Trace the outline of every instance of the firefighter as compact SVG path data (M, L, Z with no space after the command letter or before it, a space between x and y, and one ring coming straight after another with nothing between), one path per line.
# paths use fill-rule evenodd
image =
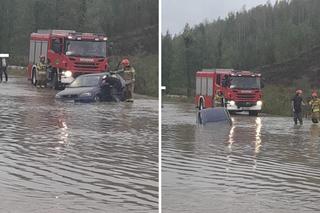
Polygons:
M46 83L47 75L47 65L45 61L45 56L43 55L40 56L40 61L36 66L36 71L37 83L37 87L45 87L47 82Z
M302 109L301 105L305 105L301 96L302 96L302 90L298 90L297 89L296 94L292 99L292 108L294 120L294 123L297 124L298 119L301 126L303 124L302 115Z
M217 107L223 107L224 105L224 97L222 91L218 90L214 98L214 106Z
M126 95L125 95L127 103L128 102L133 102L134 83L135 81L135 72L134 68L130 65L130 63L128 59L123 59L120 64L121 64L122 68L122 76L125 81L125 91Z
M311 112L312 122L314 123L318 123L319 121L320 105L320 100L317 96L317 93L315 92L312 93L312 98L309 102L309 104L311 107Z

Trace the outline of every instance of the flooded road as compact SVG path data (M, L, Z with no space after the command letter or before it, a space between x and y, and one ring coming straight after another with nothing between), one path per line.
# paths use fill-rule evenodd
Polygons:
M194 123L196 119L194 105L180 103L167 103L162 110L162 199L162 213L184 212L197 213L226 213L265 213L320 212L320 125L314 125L306 120L304 126L294 126L291 118L279 117L250 117L246 115L239 115L233 116L234 124L231 128L228 124L209 124L205 126L198 126Z
M134 103L99 103L87 104L63 103L54 100L56 91L48 89L38 89L34 87L24 78L9 78L9 82L0 84L0 192L1 196L0 207L0 212L30 212L37 213L48 212L52 213L89 212L157 212L158 206L158 101L141 97L136 99Z

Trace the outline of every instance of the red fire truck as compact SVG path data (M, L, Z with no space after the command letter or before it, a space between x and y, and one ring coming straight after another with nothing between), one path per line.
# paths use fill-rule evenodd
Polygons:
M195 101L197 108L201 109L215 106L215 97L217 93L221 91L223 98L223 103L229 112L235 112L248 111L250 115L257 116L261 110L262 106L261 76L261 74L255 73L248 71L238 71L231 69L210 69L206 70L201 70L196 73L196 94Z
M101 34L87 33L81 33L70 30L38 30L38 32L31 34L29 54L28 74L28 78L35 86L37 83L36 68L36 64L39 63L41 55L45 56L48 67L47 83L56 88L62 87L72 82L78 75L85 74L103 72L109 69L107 57L107 37Z

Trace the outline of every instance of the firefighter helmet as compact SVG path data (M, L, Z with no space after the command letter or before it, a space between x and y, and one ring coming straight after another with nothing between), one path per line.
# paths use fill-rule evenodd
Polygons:
M130 65L130 63L128 59L123 59L121 62L122 65L126 67Z
M39 58L40 58L40 62L44 63L45 61L45 55L40 55Z

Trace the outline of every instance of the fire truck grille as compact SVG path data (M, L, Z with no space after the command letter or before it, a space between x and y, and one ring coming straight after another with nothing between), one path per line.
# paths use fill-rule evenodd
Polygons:
M239 107L251 107L257 105L255 103L249 102L238 102L235 104Z
M252 100L250 99L254 100L255 98L255 94L238 94L236 95L237 99L244 100Z
M75 68L82 69L97 69L98 67L98 63L87 63L79 62L75 62Z

